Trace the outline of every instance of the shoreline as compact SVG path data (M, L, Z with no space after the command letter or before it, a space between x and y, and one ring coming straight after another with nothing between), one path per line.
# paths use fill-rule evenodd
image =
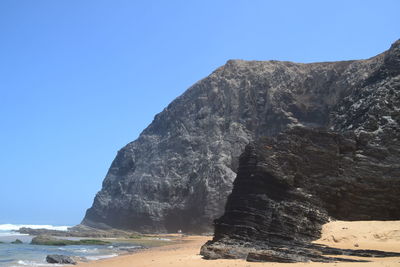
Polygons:
M199 254L200 248L204 243L212 238L212 236L183 236L185 237L175 239L173 243L162 246L139 250L135 252L121 255L111 258L79 263L77 267L129 267L133 266L146 267L172 266L181 267L223 267L232 266L241 267L264 266L284 266L301 267L310 266L343 267L348 266L357 267L400 266L400 257L376 258L363 258L351 257L349 258L369 260L371 262L358 262L354 263L342 262L327 263L313 262L300 263L254 262L250 262L240 259L230 259L204 260ZM374 249L386 251L400 252L400 221L367 221L351 222L335 221L324 225L321 238L314 242L334 247L342 248L363 249Z

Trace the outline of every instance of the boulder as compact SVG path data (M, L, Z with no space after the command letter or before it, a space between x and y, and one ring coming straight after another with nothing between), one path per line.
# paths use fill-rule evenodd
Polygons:
M69 256L62 255L56 254L51 254L53 255L48 255L46 258L46 262L54 264L69 264L76 265L77 263L77 262L73 257Z

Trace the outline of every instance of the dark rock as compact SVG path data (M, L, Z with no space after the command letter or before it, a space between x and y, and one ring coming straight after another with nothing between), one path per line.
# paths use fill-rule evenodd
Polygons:
M208 243L202 248L201 253L206 258L227 258L226 254L219 251L243 250L242 255L248 253L247 258L253 261L263 260L284 262L305 261L325 261L340 260L322 256L318 253L334 255L355 255L365 257L387 256L392 254L385 252L354 250L341 250L317 246L310 246L309 242L319 238L322 225L330 218L348 220L391 220L400 218L400 203L398 199L400 188L400 156L400 152L395 145L386 146L383 141L375 136L366 143L357 142L357 135L350 133L342 134L325 130L302 127L296 127L273 138L267 138L248 145L240 158L239 171L231 194L228 199L224 215L215 221L215 232L213 241ZM380 150L392 150L390 154L371 153L372 142L378 142ZM384 130L386 135L390 135L393 141L399 134L398 128ZM250 252L248 248L256 249L256 252Z
M227 240L227 243L220 243L216 245L213 241L209 241L201 247L200 253L203 257L203 258L212 260L213 259L218 259L222 258L229 259L237 259L246 258L250 252L254 252L257 250L249 246L238 246L235 242L229 243L229 242L234 240Z
M319 251L314 248L306 249L299 247L288 247L283 249L259 250L255 252L250 252L247 256L246 260L252 262L280 262L284 263L305 262L313 261L322 262L335 262L339 261L346 262L368 262L368 260L362 260L345 258L335 257L327 257L322 255ZM355 251L351 254L337 253L339 254L329 254L332 255L342 255L364 257L375 257L376 254L372 253L369 254ZM382 252L381 257L393 257L392 253L387 252ZM400 253L393 253L396 256L400 256Z
M356 249L358 250L348 249L340 249L334 248L318 245L310 245L310 247L315 247L313 248L317 249L323 253L329 255L343 255L361 257L372 257L376 258L391 257L396 257L400 256L400 253L394 252L388 252L376 250L362 250Z
M77 264L76 260L72 257L63 255L53 254L54 255L49 255L46 257L46 261L49 263L56 264L70 264L75 265Z
M267 262L265 261L272 262L292 263L295 262L303 262L307 261L307 258L305 257L294 254L288 253L283 253L273 250L260 250L256 252L249 252L246 258L247 261L254 262Z
M23 242L21 240L17 239L14 241L10 243L13 244L23 244Z
M194 85L164 109L142 133L137 140L127 145L119 151L108 172L100 192L96 195L93 205L87 212L82 224L99 228L110 228L131 229L143 232L176 232L179 228L186 232L209 232L212 220L222 215L226 200L236 176L239 156L248 143L263 136L275 136L285 130L297 125L308 127L330 127L336 131L350 130L357 138L343 139L344 144L336 145L331 149L340 148L342 156L359 163L357 171L365 172L362 165L374 161L378 172L390 176L379 162L382 158L397 159L398 135L393 133L398 127L400 116L399 110L394 107L399 98L399 40L388 51L367 60L303 64L288 62L231 60L209 76ZM314 230L326 219L327 211L321 215L314 212L318 204L318 197L314 196L301 207L292 206L290 200L279 206L286 213L310 213L300 224L296 236L309 239L318 235ZM328 177L325 190L335 191L327 196L339 199L351 199L348 206L336 205L331 201L325 203L330 212L350 219L355 206L361 205L359 214L369 209L364 202L366 196L353 197L341 189L342 182ZM275 179L269 192L274 202L286 195L275 194L273 190L284 191L309 178L293 174ZM363 219L389 217L393 212L386 206L386 214L378 213L371 214L365 213ZM326 167L330 170L337 162L319 161L321 170L318 175L325 175L322 170ZM308 199L308 194L288 189L289 196L296 195ZM300 154L293 154L285 164L289 168L295 168L291 165ZM340 166L336 166L335 173L329 174L336 177L341 171ZM368 188L367 180L352 185L364 187L364 182ZM367 143L360 151L357 146ZM395 144L381 147L376 144ZM254 231L249 224L249 232ZM327 155L330 161L333 155ZM389 199L384 203L393 203ZM288 229L290 225L281 226Z
M361 82L351 90L332 108L328 126L330 130L305 127L295 127L276 136L262 139L247 146L240 159L239 169L232 193L229 197L224 215L215 222L214 240L202 246L201 253L206 258L227 257L222 253L217 253L222 248L226 251L242 251L241 255L246 254L249 261L349 261L345 259L325 255L349 255L363 257L378 257L399 256L399 253L365 250L343 250L310 244L311 240L318 239L321 227L329 218L347 220L398 220L400 216L400 204L398 200L400 189L400 122L397 115L400 108L399 46L400 42L396 42L388 52L382 54L384 61Z

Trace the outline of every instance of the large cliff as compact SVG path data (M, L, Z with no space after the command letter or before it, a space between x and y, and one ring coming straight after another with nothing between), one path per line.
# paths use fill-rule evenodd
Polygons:
M240 257L255 261L283 261L288 262L346 260L322 256L323 253L334 255L384 256L384 252L368 251L344 251L331 249L311 244L310 241L319 237L322 224L330 219L353 220L400 220L400 42L398 41L385 53L383 62L374 72L363 77L363 81L352 88L351 92L336 105L331 112L330 129L314 129L307 127L295 127L276 136L264 138L247 146L240 159L239 170L232 193L228 199L224 215L215 221L215 233L213 241L207 243L202 249L202 254L207 258L230 258Z
M381 120L385 120L374 107L387 104L372 97L370 103L362 102L363 94L380 94L376 88L391 86L389 82L397 82L388 78L398 74L399 52L400 41L397 41L388 51L370 59L364 60L305 64L275 61L253 61L231 60L208 76L191 87L154 118L153 122L144 130L137 140L130 143L119 151L108 172L101 190L96 196L92 207L87 212L82 224L103 228L110 227L142 231L174 231L181 229L187 232L203 232L211 230L212 220L222 215L227 197L231 191L238 167L239 156L250 142L264 136L274 136L295 126L314 127L330 127L334 130L351 129L368 138L370 131L380 131ZM362 131L359 125L365 116L372 117ZM395 118L385 114L390 125L396 123ZM347 120L347 115L352 115L355 119ZM382 94L398 92L394 89Z

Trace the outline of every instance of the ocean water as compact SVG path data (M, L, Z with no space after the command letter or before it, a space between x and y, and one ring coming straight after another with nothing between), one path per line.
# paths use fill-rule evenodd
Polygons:
M0 225L0 241L5 243L0 243L0 267L42 266L62 266L55 264L48 264L45 259L48 254L58 254L70 256L77 256L86 258L88 260L95 260L114 257L124 252L142 248L141 246L129 243L113 243L109 245L99 246L95 245L87 246L76 245L68 246L52 246L30 245L32 238L32 236L11 232L13 231L25 226L17 225L6 224ZM65 230L69 227L65 226L58 227L47 225L43 226L37 225L31 227L31 225L24 225L27 227L41 228L63 230ZM22 244L10 244L14 240L19 239L24 243Z

